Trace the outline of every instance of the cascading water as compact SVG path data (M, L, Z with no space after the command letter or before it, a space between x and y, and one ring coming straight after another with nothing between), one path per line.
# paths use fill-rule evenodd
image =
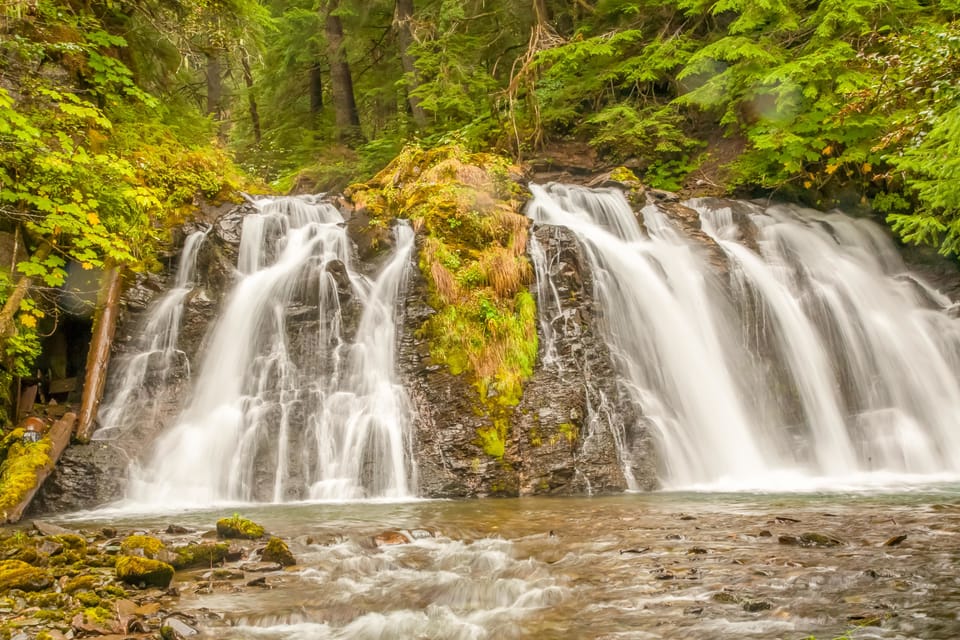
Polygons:
M102 440L114 438L142 420L155 421L159 407L152 391L163 387L177 375L190 379L189 361L178 345L185 300L194 288L198 254L208 231L193 232L185 240L176 273L174 285L149 311L136 353L123 360L118 368L120 374L113 394L107 398L98 415L99 428L92 437Z
M238 262L239 279L210 335L192 399L175 425L159 438L150 461L132 472L129 496L140 503L208 504L226 501L313 499L348 499L408 496L414 479L407 430L413 409L395 375L396 309L413 245L413 231L406 225L396 226L396 251L373 282L355 270L352 263L352 247L337 208L312 197L260 199L257 213L245 216ZM359 313L354 336L347 320Z
M640 408L658 443L662 479L666 487L809 488L819 479L875 472L925 475L960 471L960 432L951 423L960 412L957 373L960 369L960 324L930 303L950 303L915 279L895 277L904 270L889 241L869 222L781 207L751 209L748 224L759 251L751 249L730 209L704 200L688 203L701 213L703 231L714 238L730 260L730 286L724 286L701 255L656 205L641 210L646 235L621 191L557 185L535 186L527 214L536 222L568 227L579 239L592 269L606 337L632 401ZM544 266L536 266L538 278L549 272ZM551 257L533 252L535 263ZM541 296L550 287L539 281ZM624 468L630 482L630 462Z

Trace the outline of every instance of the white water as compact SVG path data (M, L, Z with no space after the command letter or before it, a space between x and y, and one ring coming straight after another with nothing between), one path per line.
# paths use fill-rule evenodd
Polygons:
M92 437L99 440L111 439L135 425L136 421L155 421L160 407L152 391L164 387L180 369L187 381L190 375L189 362L185 353L178 348L184 302L193 289L198 255L208 231L197 231L187 237L182 250L173 287L150 309L141 332L137 352L121 361L118 368L120 372L119 382L114 384L115 391L106 399L98 414L99 427Z
M645 234L621 192L555 185L535 186L527 214L537 222L568 227L580 240L593 270L606 336L631 396L654 431L662 464L661 478L666 488L686 487L785 490L852 484L889 483L891 476L920 481L960 473L960 385L960 323L943 312L949 301L913 278L898 277L904 270L891 243L869 222L788 207L752 208L749 222L757 236L758 254L744 242L731 210L709 200L687 203L700 212L704 231L715 238L730 260L729 294L696 249L655 205L642 210ZM538 278L549 270L537 265ZM541 295L550 287L540 282ZM550 260L542 253L534 261ZM624 467L630 481L630 461Z
M151 459L132 472L129 495L136 503L201 505L234 501L310 499L348 499L408 496L414 479L407 443L411 407L395 376L395 310L413 245L413 231L407 226L397 226L397 250L373 282L353 269L350 244L337 208L310 197L259 200L257 213L245 217L238 263L239 277L209 338L192 399L175 425L158 439ZM362 310L355 337L346 335L342 314Z

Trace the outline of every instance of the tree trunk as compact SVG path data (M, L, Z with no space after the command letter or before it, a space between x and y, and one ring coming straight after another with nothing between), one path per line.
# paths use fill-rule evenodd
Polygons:
M11 510L4 513L4 523L15 523L19 521L44 482L53 470L59 458L69 443L76 419L76 415L72 413L67 413L52 426L47 436L50 440L51 446L49 454L50 460L42 467L36 471L36 483Z
M259 145L261 141L261 126L254 89L254 82L247 52L243 52L241 58L245 85L247 89L248 105L255 142Z
M314 128L316 128L319 119L319 115L322 110L324 102L323 96L322 75L321 64L317 61L309 68L310 111Z
M0 347L4 353L6 340L15 333L15 326L14 319L22 301L26 296L32 284L32 278L22 275L7 299L0 313ZM40 261L44 260L50 253L52 248L49 243L43 242L37 249L33 256Z
M413 43L413 24L414 4L413 0L396 0L394 19L394 26L396 30L400 53L401 64L408 79L407 94L407 100L414 123L420 129L426 128L427 116L421 105L420 99L412 94L420 84L416 68L416 58L410 54L410 48Z
M81 442L88 442L93 432L93 428L104 389L106 380L111 347L116 327L121 287L121 267L112 267L105 273L98 303L98 313L94 321L92 336L87 359L85 377L77 426L77 439Z
M222 119L222 110L223 88L221 63L219 52L214 51L206 53L207 64L206 71L207 97L206 95L206 113L214 116L214 120L219 121Z
M359 117L354 95L351 72L346 57L342 24L336 12L339 7L339 0L332 0L328 3L325 21L325 30L330 68L331 89L338 140L349 145L354 145L362 141Z

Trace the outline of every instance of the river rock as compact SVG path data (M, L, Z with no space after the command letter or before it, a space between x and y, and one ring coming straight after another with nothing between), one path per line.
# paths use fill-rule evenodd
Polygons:
M199 631L178 616L169 616L163 619L160 630L160 637L164 640L179 640L199 635Z
M407 544L413 540L401 531L386 531L374 536L373 540L376 546L387 546Z
M116 567L117 577L127 583L135 585L141 584L165 588L169 586L174 574L174 568L170 565L160 561L147 558L132 556L121 556L117 558Z
M279 538L273 537L268 542L261 554L262 560L266 562L274 562L284 566L292 566L297 563L287 544Z
M899 534L901 535L894 536L886 540L883 544L883 546L888 547L892 547L897 546L904 542L908 538L907 534Z

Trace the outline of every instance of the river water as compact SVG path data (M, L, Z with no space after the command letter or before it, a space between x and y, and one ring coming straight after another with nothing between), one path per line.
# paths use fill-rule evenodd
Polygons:
M246 639L399 638L623 638L758 639L818 637L955 639L960 630L960 485L935 485L892 494L883 491L779 495L658 492L604 497L320 504L236 505L215 510L143 515L107 510L68 517L70 526L161 529L172 523L200 530L212 529L217 518L239 512L263 524L270 532L290 540L298 565L265 575L268 588L211 583L198 572L177 574L181 611L195 616L206 637ZM401 531L413 542L379 546L372 538L387 531ZM793 543L810 533L836 540L836 546L805 546ZM899 536L907 537L894 547L884 545Z

